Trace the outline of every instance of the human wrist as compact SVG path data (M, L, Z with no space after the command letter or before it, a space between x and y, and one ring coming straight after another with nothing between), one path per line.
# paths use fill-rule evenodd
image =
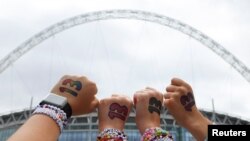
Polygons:
M45 115L49 117L55 121L55 122L58 126L60 130L61 133L63 129L68 123L68 119L65 112L61 109L52 105L44 104L42 105L38 105L34 111L33 114L34 115L40 114L41 115Z
M206 138L208 130L208 125L212 124L212 122L205 117L199 112L196 116L197 117L193 118L193 121L189 123L189 125L185 127L196 139L198 141L204 141L205 137Z
M140 123L142 124L138 124L138 128L141 134L142 134L147 130L145 129L160 127L160 123L154 122L153 123L154 120L150 121L151 122L147 121L144 121Z
M110 128L119 130L123 131L124 129L124 127L125 123L121 123L115 122L109 123L111 124L107 123L99 122L99 131L103 131L105 129Z
M39 104L40 106L47 105L45 104L49 105L54 106L64 111L67 117L68 120L70 118L72 114L72 110L71 106L68 102L67 98L63 96L58 95L54 93L50 93L50 94L46 96L46 98L42 100Z

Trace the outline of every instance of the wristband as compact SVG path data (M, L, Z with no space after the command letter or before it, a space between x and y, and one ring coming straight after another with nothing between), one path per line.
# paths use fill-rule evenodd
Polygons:
M51 105L45 104L41 105L38 105L33 113L33 115L37 114L41 114L46 115L53 119L56 123L58 126L60 130L60 132L62 131L65 126L66 126L68 122L66 113L64 111L57 107Z
M124 132L117 129L109 128L104 129L100 134L99 132L99 135L97 137L97 141L128 141L127 138L127 137Z
M154 128L150 128L146 129L144 133L141 138L141 141L173 141L173 137L170 134L170 133L165 130L161 129L163 128L156 127Z
M49 93L51 94L47 95L45 99L41 101L39 105L43 105L45 104L54 106L59 108L65 112L67 116L68 120L70 118L72 114L72 110L71 107L68 102L66 97L61 96L53 93Z

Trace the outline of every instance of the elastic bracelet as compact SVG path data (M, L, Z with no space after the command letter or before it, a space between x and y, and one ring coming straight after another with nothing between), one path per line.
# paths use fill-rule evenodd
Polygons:
M128 141L127 138L127 137L124 132L117 129L109 128L104 129L100 134L99 132L99 135L97 137L97 141Z
M65 126L66 126L68 122L67 117L65 112L59 108L51 105L45 104L43 105L38 105L33 113L33 115L37 114L41 114L46 115L52 118L56 123L60 129L60 133L62 131Z
M161 129L163 128L156 127L154 128L150 128L146 129L144 133L141 138L141 141L173 141L173 138L170 133L165 130Z

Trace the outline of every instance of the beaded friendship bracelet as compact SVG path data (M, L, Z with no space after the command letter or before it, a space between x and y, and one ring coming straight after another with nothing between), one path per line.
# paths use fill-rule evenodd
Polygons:
M124 132L117 129L109 128L104 129L100 134L99 132L99 135L97 137L97 141L128 141L127 137Z
M67 117L65 112L59 108L51 105L45 104L41 105L38 105L33 113L33 115L38 114L43 114L48 116L52 118L56 123L60 129L60 133L62 131L65 126L66 126L68 122Z
M146 129L144 133L141 138L141 141L173 141L173 137L170 134L170 133L165 130L162 129L158 127L154 127L156 128L150 128Z

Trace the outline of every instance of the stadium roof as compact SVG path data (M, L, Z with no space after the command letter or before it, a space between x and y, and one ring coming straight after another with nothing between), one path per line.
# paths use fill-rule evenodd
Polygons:
M66 129L67 130L84 130L97 129L98 127L98 121L97 112L95 112L85 115L84 115L72 117ZM0 118L0 129L2 129L14 127L21 125L29 118L32 113L33 109L31 110L27 110L27 109L22 111L10 113L11 114L1 115ZM200 110L203 114L205 116L214 122L220 124L241 125L250 125L250 121L244 120L240 118L231 116L226 114L223 114L215 112L211 112L203 110ZM166 109L163 109L161 116L161 127L165 128L170 127L179 127L175 120L173 118ZM136 126L134 116L135 118L135 110L134 108L131 112L129 117L125 125L125 129L137 129Z

